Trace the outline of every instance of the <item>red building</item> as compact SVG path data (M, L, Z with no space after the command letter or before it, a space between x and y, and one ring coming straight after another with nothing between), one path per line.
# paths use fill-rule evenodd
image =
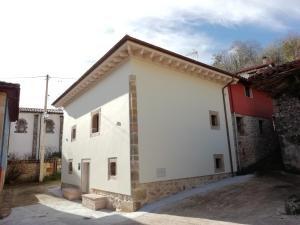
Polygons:
M273 112L272 99L266 92L261 91L251 88L251 86L247 79L258 72L268 67L270 65L265 64L255 67L245 69L237 73L241 78L239 83L230 85L229 90L231 111L232 115L236 146L237 163L239 171L245 171L250 170L267 157L274 151L274 144L277 140L274 130L272 119Z

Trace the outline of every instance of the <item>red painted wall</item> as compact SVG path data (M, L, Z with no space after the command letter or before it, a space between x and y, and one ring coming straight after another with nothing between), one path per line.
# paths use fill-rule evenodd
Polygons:
M272 118L273 109L272 102L272 98L270 97L265 93L251 88L252 92L252 98L245 96L244 85L240 83L237 84L231 85L229 87L230 97L231 109L231 113L232 112L243 115L254 116L268 118Z

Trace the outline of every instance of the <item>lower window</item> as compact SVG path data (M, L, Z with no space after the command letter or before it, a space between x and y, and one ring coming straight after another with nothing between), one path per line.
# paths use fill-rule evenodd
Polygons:
M224 161L224 155L222 154L214 154L214 163L215 171L216 173L225 172Z
M108 179L116 179L117 173L117 159L116 157L114 158L108 158Z

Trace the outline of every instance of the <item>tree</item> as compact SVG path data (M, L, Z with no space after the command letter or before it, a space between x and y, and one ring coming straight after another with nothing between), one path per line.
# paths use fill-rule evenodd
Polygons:
M261 48L259 44L257 42L253 41L245 41L247 42L239 41L235 41L230 47L230 48L226 50L222 50L221 52L214 55L213 57L214 63L213 61L213 66L232 72L236 72L241 69L245 67L248 67L257 64L259 60L259 53L261 52Z
M292 61L300 58L300 35L293 34L289 34L283 41L282 39L281 49L284 56L284 59L287 61Z
M248 41L245 42L241 41L237 41L233 42L229 49L221 51L213 56L213 66L234 73L244 68L254 66L262 63L262 58L265 56L269 58L272 63L279 64L289 62L295 60L300 59L300 34L290 34L277 41L272 42L270 45L262 49L257 42L253 41L252 42Z

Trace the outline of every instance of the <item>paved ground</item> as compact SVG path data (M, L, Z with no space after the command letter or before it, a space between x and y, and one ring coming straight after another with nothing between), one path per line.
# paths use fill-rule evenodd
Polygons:
M204 224L202 225L220 224L224 225L231 224L279 225L283 224L300 225L300 216L289 216L284 214L284 201L291 193L300 193L300 176L280 175L255 177L251 176L235 177L178 194L145 207L139 212L123 214L115 212L103 211L93 211L85 208L78 202L71 202L53 195L58 195L60 193L53 183L42 187L23 186L20 190L14 190L14 198L18 198L18 192L20 193L22 201L14 199L14 206L20 206L22 207L14 207L10 216L0 221L1 225L27 225L51 224L55 225L78 224L93 224L146 225L153 225ZM26 192L30 201L26 200ZM50 193L45 190L50 188Z

